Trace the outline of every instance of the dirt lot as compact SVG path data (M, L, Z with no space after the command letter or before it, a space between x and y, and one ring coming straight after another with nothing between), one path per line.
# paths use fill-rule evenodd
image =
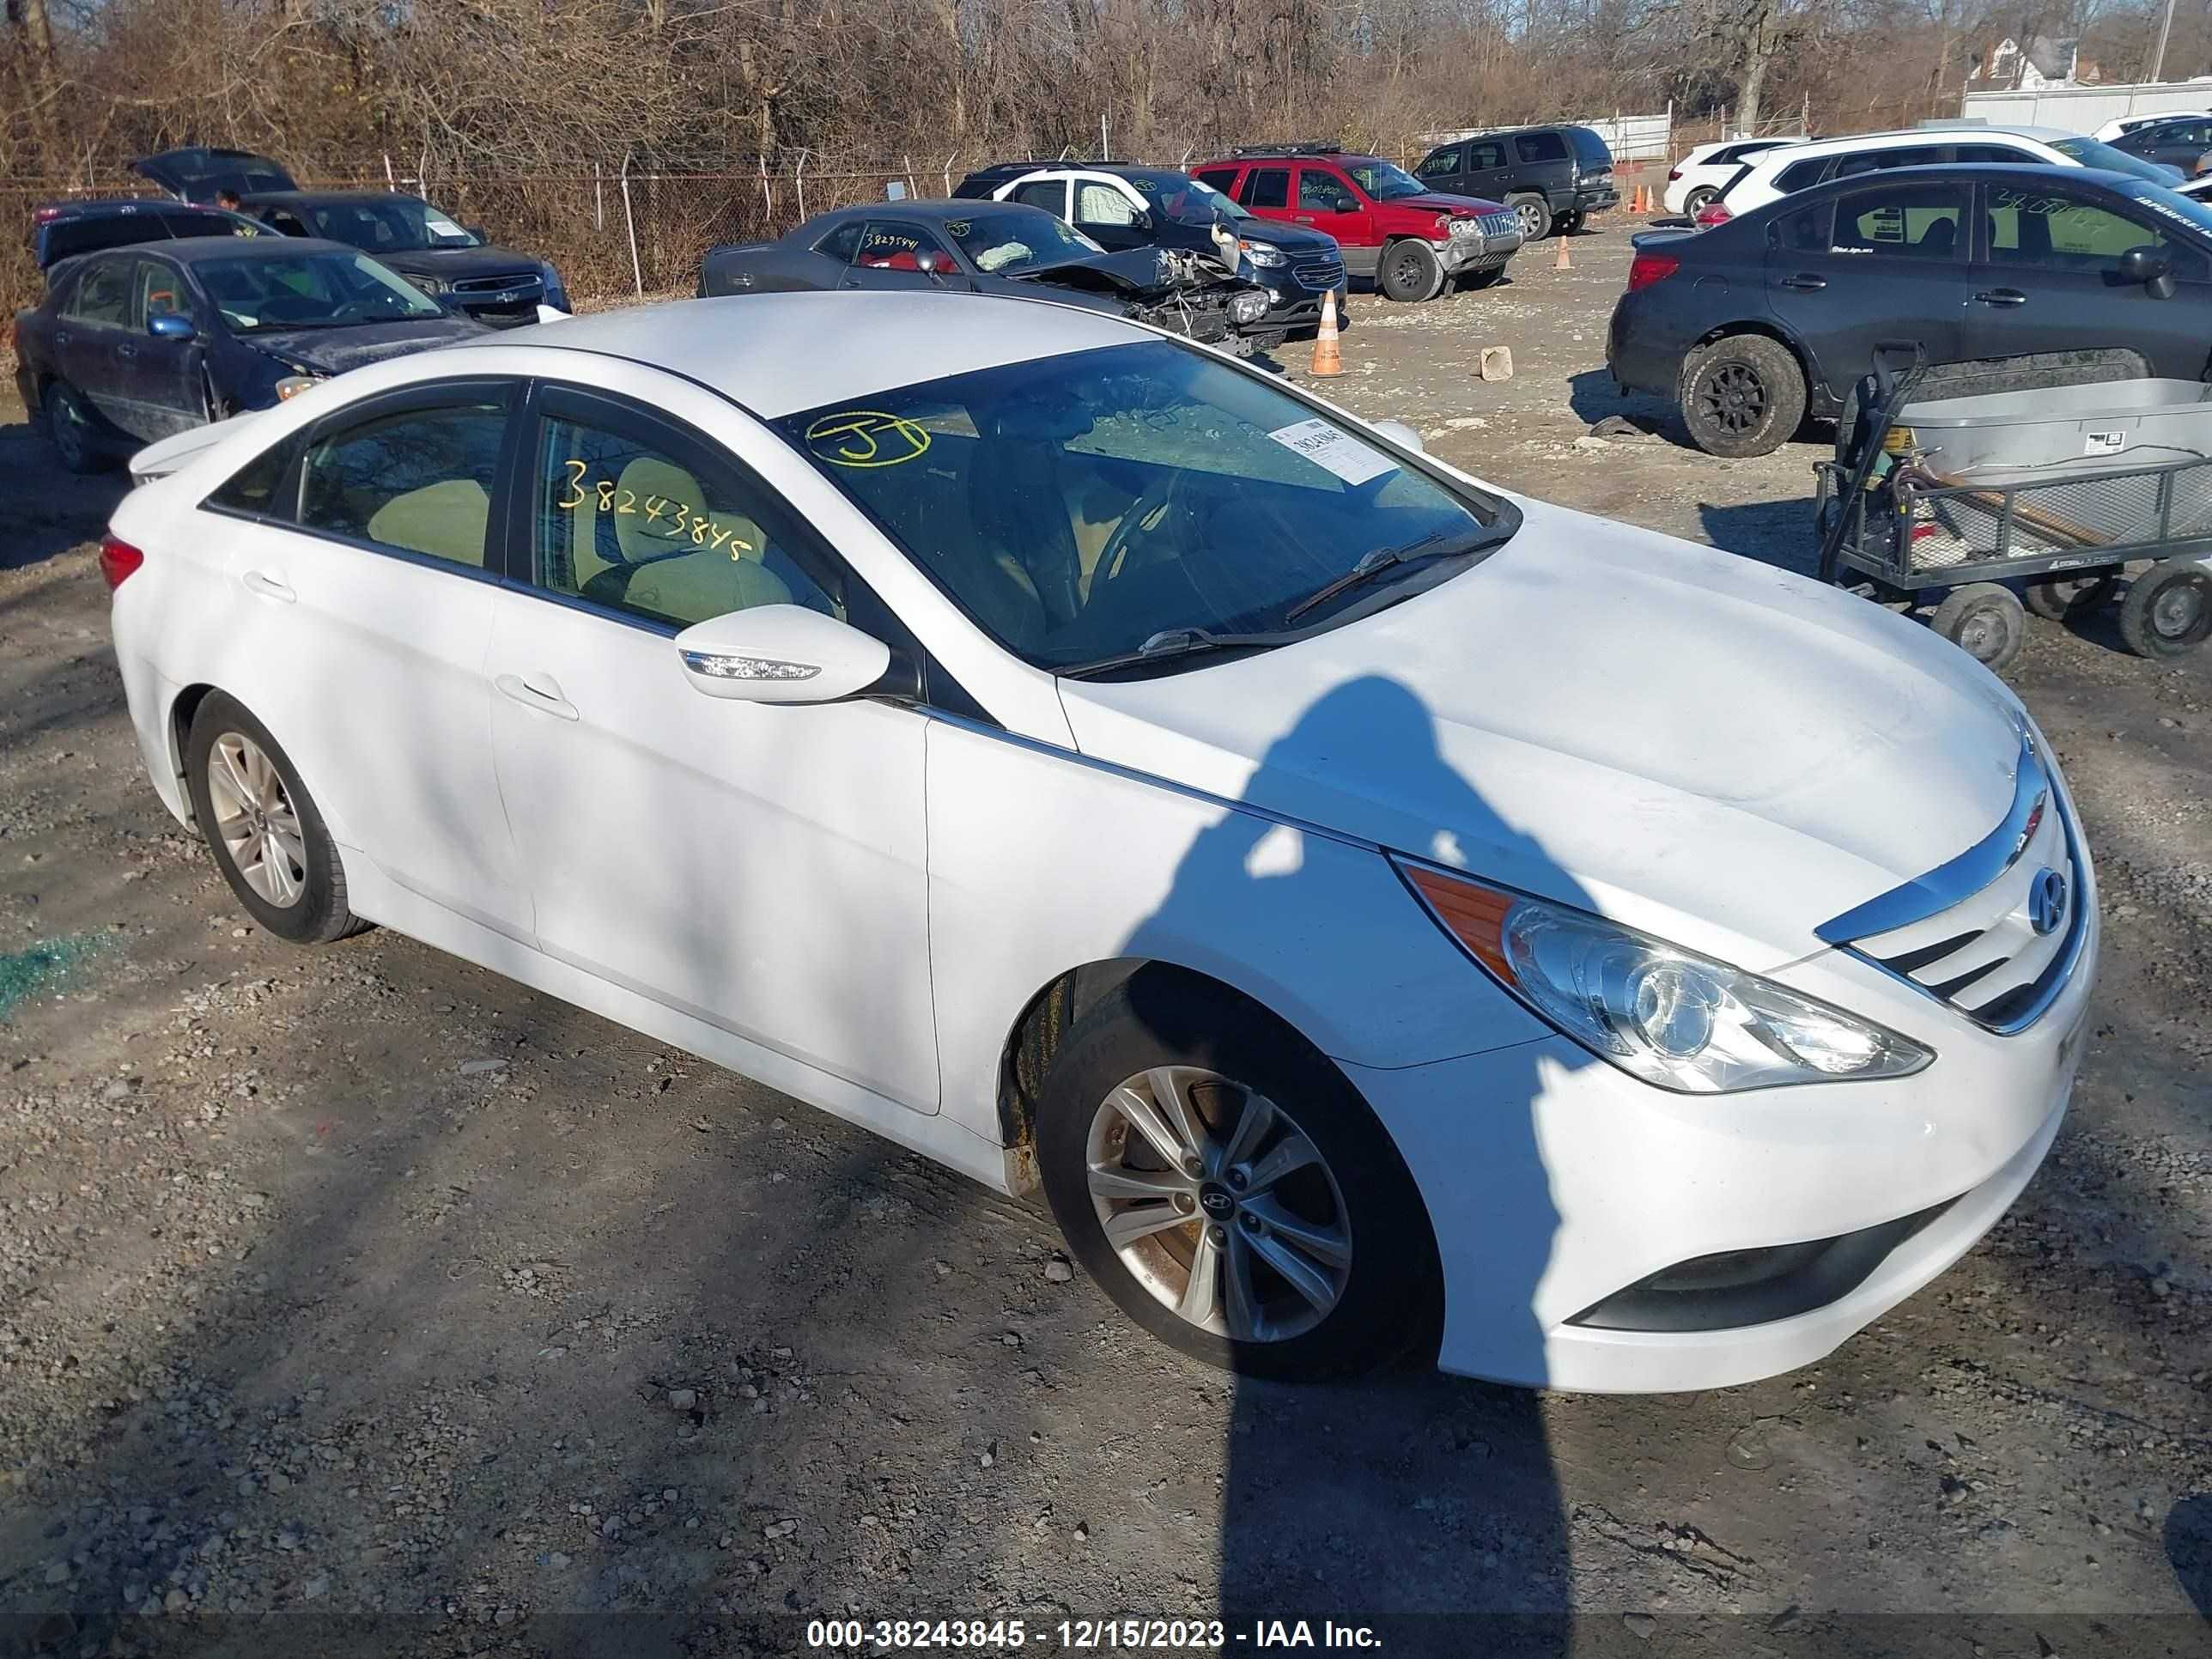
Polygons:
M2058 1655L2207 1652L2212 1540L2212 653L2165 669L2039 621L2014 678L2067 763L2100 863L2108 934L2099 1018L2072 1115L2049 1163L2014 1213L1955 1270L1814 1369L1753 1387L1651 1401L1536 1396L1421 1374L1334 1391L1234 1383L1135 1337L1102 1294L1064 1269L1048 1221L777 1096L384 932L304 954L249 929L204 853L167 819L138 773L88 548L115 492L61 477L11 402L0 414L0 1652L254 1654L799 1652L810 1616L1172 1617L1255 1620L1385 1616L1390 1652ZM1364 413L1412 420L1439 453L1511 487L1802 568L1813 447L1731 464L1690 453L1657 405L1619 400L1602 372L1602 330L1627 260L1619 225L1573 243L1574 271L1553 272L1547 243L1506 287L1407 311L1359 299L1338 395ZM1578 447L1594 421L1620 412L1663 435ZM1474 378L1478 347L1505 343L1519 372L1497 386Z

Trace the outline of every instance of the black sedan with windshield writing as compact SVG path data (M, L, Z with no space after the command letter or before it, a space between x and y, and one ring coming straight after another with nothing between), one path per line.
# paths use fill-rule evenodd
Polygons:
M376 360L482 335L484 325L447 311L366 254L336 243L272 236L180 238L84 255L55 267L44 302L16 316L17 386L27 412L44 425L63 464L73 471L92 471L119 453L246 410L269 407L316 380Z
M2131 353L2158 379L2203 380L2212 360L2212 208L2148 180L2099 169L1959 164L1857 174L1807 190L1704 231L1650 231L1637 235L1628 283L1610 321L1607 363L1620 386L1680 401L1691 438L1706 452L1731 458L1769 453L1787 441L1806 416L1833 419L1882 343L1913 341L1936 363L2088 349Z
M1110 253L1050 212L1012 203L896 200L818 215L775 241L714 246L703 259L697 292L702 297L762 292L852 289L866 291L943 290L1061 301L1170 330L1202 343L1250 351L1279 343L1284 330L1265 323L1270 303L1264 289L1229 273L1215 258L1182 250L1146 247Z

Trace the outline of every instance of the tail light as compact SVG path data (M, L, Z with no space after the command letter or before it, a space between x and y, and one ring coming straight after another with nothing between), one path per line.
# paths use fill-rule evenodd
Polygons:
M1717 200L1707 204L1693 215L1693 222L1701 228L1710 228L1727 222L1734 216L1723 203Z
M61 209L57 206L46 206L37 209L34 212L34 223L42 224L52 222L61 217Z
M1668 183L1672 183L1679 181L1682 176L1682 170L1679 166L1670 169L1668 177Z
M98 556L99 567L103 578L111 591L118 587L126 578L138 569L144 562L144 555L141 550L111 535L104 538Z
M1627 280L1627 291L1632 293L1652 285L1674 274L1680 268L1680 259L1668 255L1639 252L1634 255Z

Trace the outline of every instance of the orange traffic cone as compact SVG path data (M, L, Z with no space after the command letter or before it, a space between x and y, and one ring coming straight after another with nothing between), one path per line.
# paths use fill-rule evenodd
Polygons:
M1340 349L1339 325L1333 289L1325 294L1322 312L1316 335L1310 370L1312 376L1323 378L1340 375L1344 371Z
M1562 232L1557 235L1557 249L1553 269L1556 271L1565 271L1572 269L1569 248L1569 238Z

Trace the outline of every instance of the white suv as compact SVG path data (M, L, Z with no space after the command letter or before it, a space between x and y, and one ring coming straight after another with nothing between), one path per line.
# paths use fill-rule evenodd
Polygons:
M1670 170L1661 201L1668 213L1694 213L1716 199L1747 162L1780 147L1802 145L1807 140L1794 136L1717 141L1695 146Z
M2095 167L2169 185L2180 181L2178 170L2152 163L2081 135L2052 128L1998 128L1976 125L1924 128L1819 141L1753 155L1721 191L1720 205L1733 217L1830 179L1881 169L1959 162L2036 163L2068 167Z

